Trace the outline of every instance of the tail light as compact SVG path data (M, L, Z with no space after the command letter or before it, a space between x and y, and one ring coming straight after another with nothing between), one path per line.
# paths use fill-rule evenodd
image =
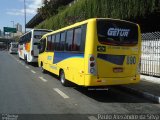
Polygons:
M93 55L89 55L89 63L88 68L89 68L88 72L91 74L96 75L97 74L96 63L95 57Z
M34 55L34 51L32 49L31 54L33 57Z

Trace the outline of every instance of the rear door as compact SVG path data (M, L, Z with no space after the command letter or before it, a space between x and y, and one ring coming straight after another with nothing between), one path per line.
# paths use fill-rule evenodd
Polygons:
M138 62L139 61L138 42L138 28L136 24L124 21L115 20L109 20L111 19L106 20L97 20L97 33L98 37L97 56L98 77L124 77L135 76Z
M33 42L32 46L33 44L33 49L34 57L37 57L39 53L38 45L40 40L44 34L48 33L48 31L39 30L35 30L33 36Z

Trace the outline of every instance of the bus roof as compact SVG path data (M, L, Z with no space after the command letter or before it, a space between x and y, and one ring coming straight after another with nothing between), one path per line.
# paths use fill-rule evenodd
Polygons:
M41 31L52 32L54 30L42 29L31 29L31 30L27 32L21 36L19 37L21 37L25 35L30 32L35 31Z
M128 21L119 19L107 18L92 18L79 22L76 23L63 28L50 32L42 36L44 37L41 38L44 38L55 33L57 33L71 28L81 25L88 23L89 21L102 20L115 20L127 22L133 24L137 25L138 24Z

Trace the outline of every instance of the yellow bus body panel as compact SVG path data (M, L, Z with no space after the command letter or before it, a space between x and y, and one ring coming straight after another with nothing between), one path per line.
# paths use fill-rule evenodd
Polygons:
M90 19L85 21L77 23L68 27L49 33L43 36L43 38L44 38L50 35L72 28L85 24L87 24L85 46L84 57L78 58L80 57L73 57L67 58L57 63L53 63L55 54L54 52L44 52L39 55L38 62L38 63L40 67L42 62L43 64L45 69L59 76L60 70L63 69L65 74L66 79L78 85L85 86L98 86L117 85L134 83L138 83L140 80L140 73L137 72L137 67L140 60L141 50L141 39L140 28L137 24L138 28L138 44L135 46L112 46L100 44L98 41L96 26L96 20L98 19ZM97 52L97 46L105 46L107 51L102 54L121 55L125 55L124 64L122 65L116 65L112 63L105 61L96 57L101 52ZM96 59L97 69L97 73L96 75L92 75L88 73L89 67L89 55L93 55ZM126 64L127 62L126 56L135 56L136 58L136 64ZM123 68L123 72L118 73L114 73L112 69L116 67L121 67Z

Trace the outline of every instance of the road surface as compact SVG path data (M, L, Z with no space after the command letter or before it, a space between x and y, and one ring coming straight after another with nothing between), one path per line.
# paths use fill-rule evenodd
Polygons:
M106 89L102 90L97 90L92 89L88 90L84 88L80 87L63 87L59 81L54 75L49 73L43 74L37 66L38 65L26 65L23 61L18 59L17 55L10 54L6 51L0 51L0 113L17 114L72 114L76 115L83 114L88 116L94 114L131 114L135 113L140 114L144 113L155 114L160 113L160 105L144 99L140 97L122 90L115 89L113 88L109 90ZM71 115L72 119L75 117ZM92 115L91 118L92 120Z

